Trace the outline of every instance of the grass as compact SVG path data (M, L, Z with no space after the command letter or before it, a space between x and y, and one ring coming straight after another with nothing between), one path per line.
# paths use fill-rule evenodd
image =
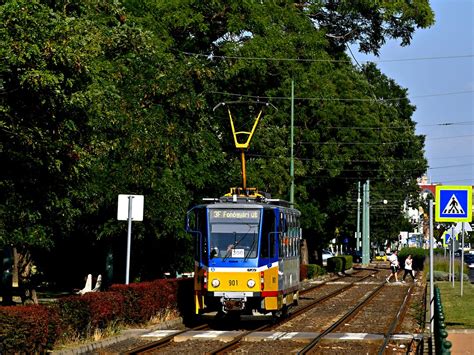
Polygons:
M443 308L446 319L446 325L448 329L474 329L474 285L469 282L463 282L463 296L460 295L460 282L455 282L454 289L451 282L436 282L436 284L440 289Z
M434 270L440 271L449 272L449 259L442 256L435 256L434 259ZM460 271L461 262L460 258L455 258L454 265L455 272L457 275ZM463 271L466 275L469 271L469 267L465 264L464 265ZM425 266L426 270L429 270L429 258L427 258L425 262Z

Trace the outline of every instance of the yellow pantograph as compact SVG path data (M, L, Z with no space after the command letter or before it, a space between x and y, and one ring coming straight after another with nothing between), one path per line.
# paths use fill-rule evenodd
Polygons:
M228 112L234 139L235 147L241 150L242 177L243 188L245 192L247 187L246 184L246 175L245 154L245 150L249 147L250 143L259 121L263 111L263 107L259 112L252 127L251 131L236 131L235 128L234 123L230 109L228 109ZM244 137L245 142L240 142L238 138Z

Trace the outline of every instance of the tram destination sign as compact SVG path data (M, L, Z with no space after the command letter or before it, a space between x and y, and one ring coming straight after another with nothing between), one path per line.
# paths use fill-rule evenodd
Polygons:
M210 221L216 223L214 222L233 223L258 223L260 219L260 210L254 209L210 209Z

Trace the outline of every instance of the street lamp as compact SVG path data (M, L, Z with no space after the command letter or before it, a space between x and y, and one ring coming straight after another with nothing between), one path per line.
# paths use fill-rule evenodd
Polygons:
M358 194L357 203L357 221L356 240L356 250L359 251L360 249L360 204L362 200L361 201L360 194L360 182L359 180L357 187Z
M362 249L362 265L368 265L370 261L370 182L368 179L363 186L363 208L362 215L363 213ZM389 202L385 199L381 201L385 206Z

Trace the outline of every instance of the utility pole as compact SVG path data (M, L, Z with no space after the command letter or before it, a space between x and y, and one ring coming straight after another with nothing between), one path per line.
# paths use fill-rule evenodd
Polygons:
M362 229L363 227L362 234L362 265L368 265L370 261L370 183L368 179L363 186L363 224Z
M359 251L360 249L360 205L361 201L360 194L360 181L358 181L357 186L357 222L356 241L356 250Z
M292 79L291 84L291 130L290 137L291 135L290 146L291 151L290 166L290 176L291 180L290 193L290 203L291 207L294 207L294 187L295 189L294 182L294 82Z

